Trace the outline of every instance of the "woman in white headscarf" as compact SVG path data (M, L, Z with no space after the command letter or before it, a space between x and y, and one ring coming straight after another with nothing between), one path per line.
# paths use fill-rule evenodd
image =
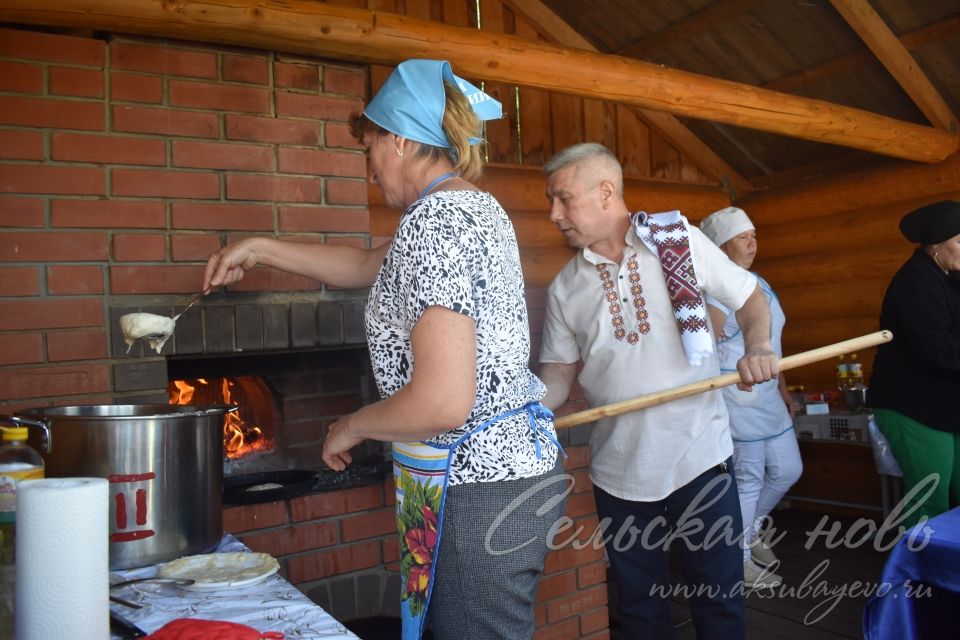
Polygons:
M544 565L550 528L563 513L563 482L551 412L539 403L547 390L528 368L530 340L518 246L511 221L494 197L473 185L483 163L478 148L481 120L500 117L500 104L456 75L445 60L409 60L399 65L352 126L368 153L370 181L380 187L389 206L405 209L391 242L370 250L327 244L291 242L274 238L252 238L228 246L209 258L203 289L234 283L259 263L346 288L371 287L364 320L373 371L382 399L334 422L325 438L323 460L337 471L351 463L350 449L365 439L392 441L401 559L403 640L419 638L430 621L436 639L533 637L536 583Z
M802 473L802 462L792 423L793 402L782 373L778 379L755 385L749 392L735 387L725 387L723 394L730 417L730 426L734 444L734 466L744 526L744 573L746 586L774 586L782 581L773 571L778 565L777 557L759 534L764 520ZM700 223L700 229L740 267L749 269L757 255L756 229L743 209L728 207L710 215ZM736 371L736 361L744 355L744 340L734 313L718 301L707 296L707 303L717 340L721 371ZM781 336L786 319L775 293L764 279L754 272L768 301L771 317L771 344L778 357L782 357Z

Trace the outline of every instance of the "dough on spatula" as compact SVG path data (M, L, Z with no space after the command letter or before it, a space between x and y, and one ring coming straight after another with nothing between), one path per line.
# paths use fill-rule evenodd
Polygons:
M173 333L175 325L175 319L155 314L141 312L137 313L126 314L120 317L119 322L125 341L128 346L127 353L137 339L145 338L150 346L159 354L165 343Z

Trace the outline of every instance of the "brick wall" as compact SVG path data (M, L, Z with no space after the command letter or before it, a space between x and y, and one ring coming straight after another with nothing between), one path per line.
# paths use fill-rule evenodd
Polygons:
M369 246L365 159L345 121L361 107L367 84L366 66L289 57L279 54L120 37L76 37L4 28L0 32L0 303L0 412L45 405L160 400L165 360L138 347L128 356L115 321L122 313L137 309L171 315L200 287L205 257L225 243L251 233ZM224 293L207 298L184 318L164 355L324 345L317 327L334 322L339 342L355 342L355 304L342 309L343 300L362 298L362 292L330 292L309 279L258 269L230 290L229 310L215 308L228 301ZM232 304L268 305L267 311L237 316ZM214 345L197 338L205 334L218 337Z
M318 493L286 501L231 507L224 511L224 527L253 549L278 557L283 575L340 621L377 616L399 616L399 550L396 536L392 479L388 477L385 482L341 491ZM573 541L549 553L537 595L535 640L609 639L606 573L603 551L587 541L598 525L591 484L587 474L588 448L568 444L565 469L574 479L573 491L568 497L566 513L582 531ZM565 542L574 535L570 530L557 537Z

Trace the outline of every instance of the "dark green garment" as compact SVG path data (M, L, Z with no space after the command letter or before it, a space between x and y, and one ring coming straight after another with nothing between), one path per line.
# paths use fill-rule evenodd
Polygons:
M900 523L907 528L916 525L921 516L931 518L957 505L960 498L960 435L932 429L902 414L891 410L877 409L875 413L877 425L889 442L890 448L901 469L904 483L905 511L910 515ZM923 485L911 496L911 492L919 485Z

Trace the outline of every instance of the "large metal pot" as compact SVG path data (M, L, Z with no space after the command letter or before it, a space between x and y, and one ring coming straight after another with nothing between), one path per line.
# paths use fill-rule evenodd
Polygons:
M31 409L16 413L18 418L45 423L49 429L49 451L31 429L31 444L45 457L47 477L103 477L110 481L110 523L109 564L111 570L139 567L212 550L222 537L223 422L225 414L236 408L224 406L148 405L89 405Z

